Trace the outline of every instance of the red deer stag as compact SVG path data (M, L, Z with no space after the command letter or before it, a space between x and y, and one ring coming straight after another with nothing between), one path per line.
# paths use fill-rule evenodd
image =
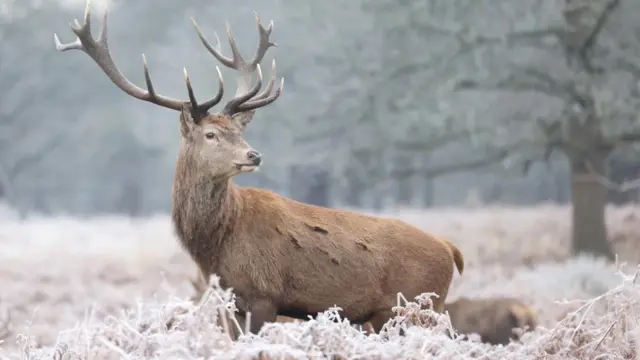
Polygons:
M198 104L185 69L188 100L174 99L155 93L145 59L144 69L147 91L135 85L120 72L110 55L107 40L107 11L97 40L90 35L90 11L87 3L83 26L76 21L70 28L77 36L75 43L63 44L55 37L57 51L81 50L91 57L115 85L131 96L180 112L180 147L173 184L172 220L179 241L204 274L217 273L223 287L231 287L251 312L250 331L256 333L266 321L273 322L279 314L304 320L335 305L343 308L343 316L355 323L371 322L377 333L394 314L391 309L395 305L398 291L411 298L425 292L436 292L435 308L442 313L455 265L462 274L464 263L462 253L452 244L399 220L382 218L301 203L266 190L236 186L232 180L235 175L256 170L261 165L261 155L244 140L243 134L256 109L270 104L280 96L284 82L272 93L276 67L273 61L271 78L265 90L258 93L262 85L262 74L259 64L269 47L274 46L270 39L273 22L265 29L256 15L259 37L257 49L251 61L245 61L238 50L227 22L227 31L232 57L223 56L219 40L214 47L207 41L194 20L194 26L203 45L224 66L237 70L238 87L235 96L228 101L220 113L208 113L223 98L223 79L218 67L219 92L209 100ZM251 85L253 72L257 75L256 83Z

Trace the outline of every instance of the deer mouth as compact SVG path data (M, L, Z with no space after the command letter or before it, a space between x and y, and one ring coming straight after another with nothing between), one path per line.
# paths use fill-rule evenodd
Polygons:
M252 163L236 163L235 165L238 170L242 172L251 172L259 170L259 165L256 165Z

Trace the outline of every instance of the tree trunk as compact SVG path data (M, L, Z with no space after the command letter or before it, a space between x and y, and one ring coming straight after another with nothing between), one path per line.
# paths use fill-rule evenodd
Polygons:
M344 197L345 202L349 207L360 208L363 206L362 196L364 185L357 179L357 175L347 171L346 178L346 193Z
M607 190L595 175L587 170L581 163L574 161L572 165L571 183L572 187L572 250L573 254L588 253L597 256L605 256L608 260L613 260L614 256L608 239L605 218L605 210L607 202ZM605 158L601 156L589 160L597 174L603 174Z
M556 202L559 204L565 204L569 203L571 198L569 193L572 187L570 181L570 176L567 176L567 173L564 168L554 171L553 179L555 184L556 190Z
M382 192L377 189L373 189L370 193L372 197L371 202L372 200L372 204L371 206L373 210L379 212L383 210L384 208L384 200Z
M292 165L289 172L290 196L295 200L309 204L326 207L330 207L330 188L329 190L330 177L329 172L319 166L311 165Z
M395 196L394 201L395 205L406 206L412 205L413 199L413 193L414 187L413 185L414 179L413 175L408 177L395 180ZM394 165L395 171L400 172L404 169L411 168L412 166L411 159L403 156L398 156L395 160Z
M434 198L434 182L432 178L428 177L424 177L423 180L422 189L423 187L422 194L422 206L426 208L428 208L432 207L435 199Z
M0 201L5 201L10 204L13 200L13 190L11 186L12 184L11 180L8 175L0 165Z

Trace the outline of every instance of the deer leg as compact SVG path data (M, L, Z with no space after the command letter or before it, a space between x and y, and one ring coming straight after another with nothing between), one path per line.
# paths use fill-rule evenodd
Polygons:
M389 309L387 310L382 310L378 312L373 314L369 320L370 326L375 333L379 333L384 325L388 322L388 320L394 317L394 312Z
M375 330L370 322L367 322L362 325L362 330L368 335L375 333Z
M444 314L445 310L445 301L448 294L448 289L446 289L437 297L432 297L433 306L433 310L438 313L440 314Z
M269 299L256 299L248 302L248 307L251 313L250 325L250 329L251 333L256 334L259 332L265 322L275 322L277 318L277 306Z

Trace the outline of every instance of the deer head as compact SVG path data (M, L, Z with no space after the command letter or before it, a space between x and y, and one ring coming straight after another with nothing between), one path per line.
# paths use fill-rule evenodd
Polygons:
M259 35L258 47L253 58L246 62L238 50L227 21L227 31L232 57L228 58L222 54L220 41L216 33L216 47L212 46L204 36L196 21L191 19L201 41L207 50L220 62L225 66L236 70L238 86L235 96L225 104L221 112L212 114L208 111L221 101L224 93L224 83L220 68L216 66L219 84L219 90L213 98L199 103L196 99L186 68L184 71L188 100L182 100L166 97L155 92L148 69L146 58L142 54L147 91L142 89L128 80L117 67L110 54L107 39L107 11L105 10L101 32L96 40L91 35L90 0L86 4L84 16L84 24L80 25L76 19L70 29L78 36L74 43L62 44L55 33L54 38L57 51L81 50L91 57L113 83L126 93L138 99L150 102L180 112L181 151L183 155L193 160L200 169L207 169L210 176L217 178L229 178L239 173L256 170L261 165L261 155L246 142L243 137L244 130L253 117L256 109L270 104L280 96L284 86L284 78L280 82L279 87L273 92L276 75L276 65L273 59L270 82L261 93L262 79L260 63L269 47L277 45L269 40L273 25L272 21L265 30L256 14ZM257 75L257 82L251 86L253 73Z

